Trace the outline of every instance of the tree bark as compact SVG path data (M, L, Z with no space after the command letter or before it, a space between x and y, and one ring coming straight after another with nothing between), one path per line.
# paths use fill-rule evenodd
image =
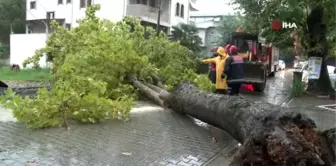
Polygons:
M165 89L165 86L164 85L159 77L159 76L153 74L152 76L151 76L154 81L154 84L159 87L163 89Z
M155 90L159 90L158 89L154 90L142 83L134 76L128 76L127 78L130 83L142 93L144 94L156 104L160 106L165 107L165 103L159 98L159 93ZM162 89L162 92L166 91ZM151 86L155 87L154 85Z
M250 102L241 97L221 95L214 94L201 91L191 83L184 83L174 89L171 93L165 92L160 94L160 98L176 112L184 113L227 131L235 139L244 144L243 148L239 153L235 161L235 165L250 166L254 165L263 166L281 166L286 165L290 166L295 165L306 166L328 165L331 161L324 161L325 156L331 155L324 149L320 147L322 143L318 134L314 129L316 127L313 121L304 115L278 106L266 103L257 103Z
M309 80L308 85L307 91L310 92L328 94L333 94L336 92L335 91L332 87L327 69L326 58L328 54L328 49L326 37L327 28L323 21L324 10L322 6L318 6L312 10L307 19L307 23L309 39L309 48L308 57L322 57L322 66L320 74L320 78L317 80Z

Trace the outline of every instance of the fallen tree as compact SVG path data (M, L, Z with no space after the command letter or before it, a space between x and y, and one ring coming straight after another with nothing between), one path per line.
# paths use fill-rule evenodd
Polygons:
M172 92L163 91L158 95L162 101L159 105L163 104L180 113L184 113L227 131L233 138L234 138L245 145L240 151L232 165L242 165L275 166L286 165L290 166L294 165L305 166L303 165L312 166L323 165L332 166L335 162L335 157L334 152L329 145L330 140L326 133L334 133L334 131L327 131L321 134L315 130L316 126L312 120L306 116L292 110L266 103L255 103L248 101L241 97L231 96L224 96L200 91L193 83L183 83L175 88ZM145 89L139 87L146 93ZM138 81L132 80L138 83Z

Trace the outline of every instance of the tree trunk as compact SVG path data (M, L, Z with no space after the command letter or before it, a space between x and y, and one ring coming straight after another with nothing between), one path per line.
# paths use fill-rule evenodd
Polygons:
M165 104L159 97L159 93L155 90L149 87L137 80L138 79L134 76L128 76L127 78L130 83L142 93L144 94L156 104L163 107L166 106L163 104ZM166 91L162 89L162 92L164 92ZM155 86L153 84L152 86L155 87ZM156 87L156 88L160 88L158 87Z
M327 94L334 94L335 92L333 88L332 87L327 69L326 58L328 54L328 50L326 38L327 27L326 26L323 22L324 9L322 7L318 6L312 10L307 19L308 30L309 38L309 48L308 57L322 57L322 66L320 74L320 78L317 80L309 80L308 85L307 91L310 92L320 93Z
M241 97L233 96L219 95L211 93L202 92L191 83L184 83L174 89L171 93L165 92L160 94L160 98L176 112L184 113L227 131L233 137L245 145L235 160L235 165L250 166L254 165L261 166L281 166L286 165L290 166L295 165L306 166L329 165L330 161L324 161L325 156L330 154L325 149L321 148L321 142L319 134L314 131L315 125L313 121L304 115L275 105L264 103L256 103L250 102Z

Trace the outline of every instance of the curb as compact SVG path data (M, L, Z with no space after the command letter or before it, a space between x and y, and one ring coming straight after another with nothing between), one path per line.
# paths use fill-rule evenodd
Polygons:
M10 87L7 88L10 88L14 91L12 92L14 92L18 95L22 97L28 96L32 98L34 98L37 94L39 88L47 88L45 89L49 90L52 88L49 86L45 87L15 87L17 88L13 87L14 88ZM0 95L5 95L5 91L8 89L6 88L0 88Z

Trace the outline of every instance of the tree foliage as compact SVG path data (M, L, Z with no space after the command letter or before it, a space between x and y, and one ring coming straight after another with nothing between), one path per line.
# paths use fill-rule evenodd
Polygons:
M1 0L0 3L0 41L4 43L9 44L9 37L11 32L11 28L16 33L21 33L25 32L25 22L26 16L25 18L26 13L25 8L26 10L26 1L24 0Z
M35 99L23 98L16 96L10 89L1 99L5 106L12 109L16 118L27 125L32 128L38 128L51 127L63 125L67 126L67 120L71 119L86 123L96 123L106 119L116 118L125 120L129 119L129 114L136 98L136 89L129 85L126 77L129 75L134 75L144 81L151 82L151 76L156 75L162 78L167 86L171 87L183 80L192 80L199 83L202 89L211 89L212 84L206 79L206 76L197 76L194 71L197 64L197 60L191 56L190 51L178 43L169 41L163 32L157 37L154 29L147 28L146 33L149 33L149 39L145 39L145 32L145 28L140 25L140 21L132 17L127 17L122 21L115 23L105 20L101 20L96 17L95 12L101 7L98 5L93 5L87 9L85 18L79 22L79 26L73 29L69 30L54 23L55 32L48 38L46 47L38 50L34 56L26 60L24 65L33 64L35 68L39 67L39 59L47 53L52 57L52 67L53 85L51 90L40 89ZM132 25L132 32L130 24Z
M202 40L198 35L198 28L194 25L181 23L177 26L173 26L172 28L172 32L171 39L174 41L179 41L182 46L184 46L193 52L196 53L200 52L202 48L201 46L202 44Z
M222 46L223 46L226 44L230 37L233 31L234 32L235 32L237 28L242 27L244 26L243 17L239 15L227 15L223 16L220 22L218 27L217 28L218 31L221 35L221 39L219 43L218 44Z
M325 15L324 22L328 27L327 33L330 49L335 45L335 25L336 21L335 16L335 0L326 0L322 1L312 0L272 0L268 1L250 0L232 0L232 3L239 5L239 9L243 9L246 21L245 25L251 24L254 28L254 32L260 33L262 37L265 37L267 42L272 42L280 47L284 47L293 46L293 39L292 37L293 33L298 34L301 39L303 47L308 48L309 36L307 33L307 18L311 11L317 6L323 6ZM290 23L294 23L299 27L294 30L287 29L283 29L278 31L273 30L271 26L271 22L276 19L279 19ZM249 30L251 28L245 28Z

